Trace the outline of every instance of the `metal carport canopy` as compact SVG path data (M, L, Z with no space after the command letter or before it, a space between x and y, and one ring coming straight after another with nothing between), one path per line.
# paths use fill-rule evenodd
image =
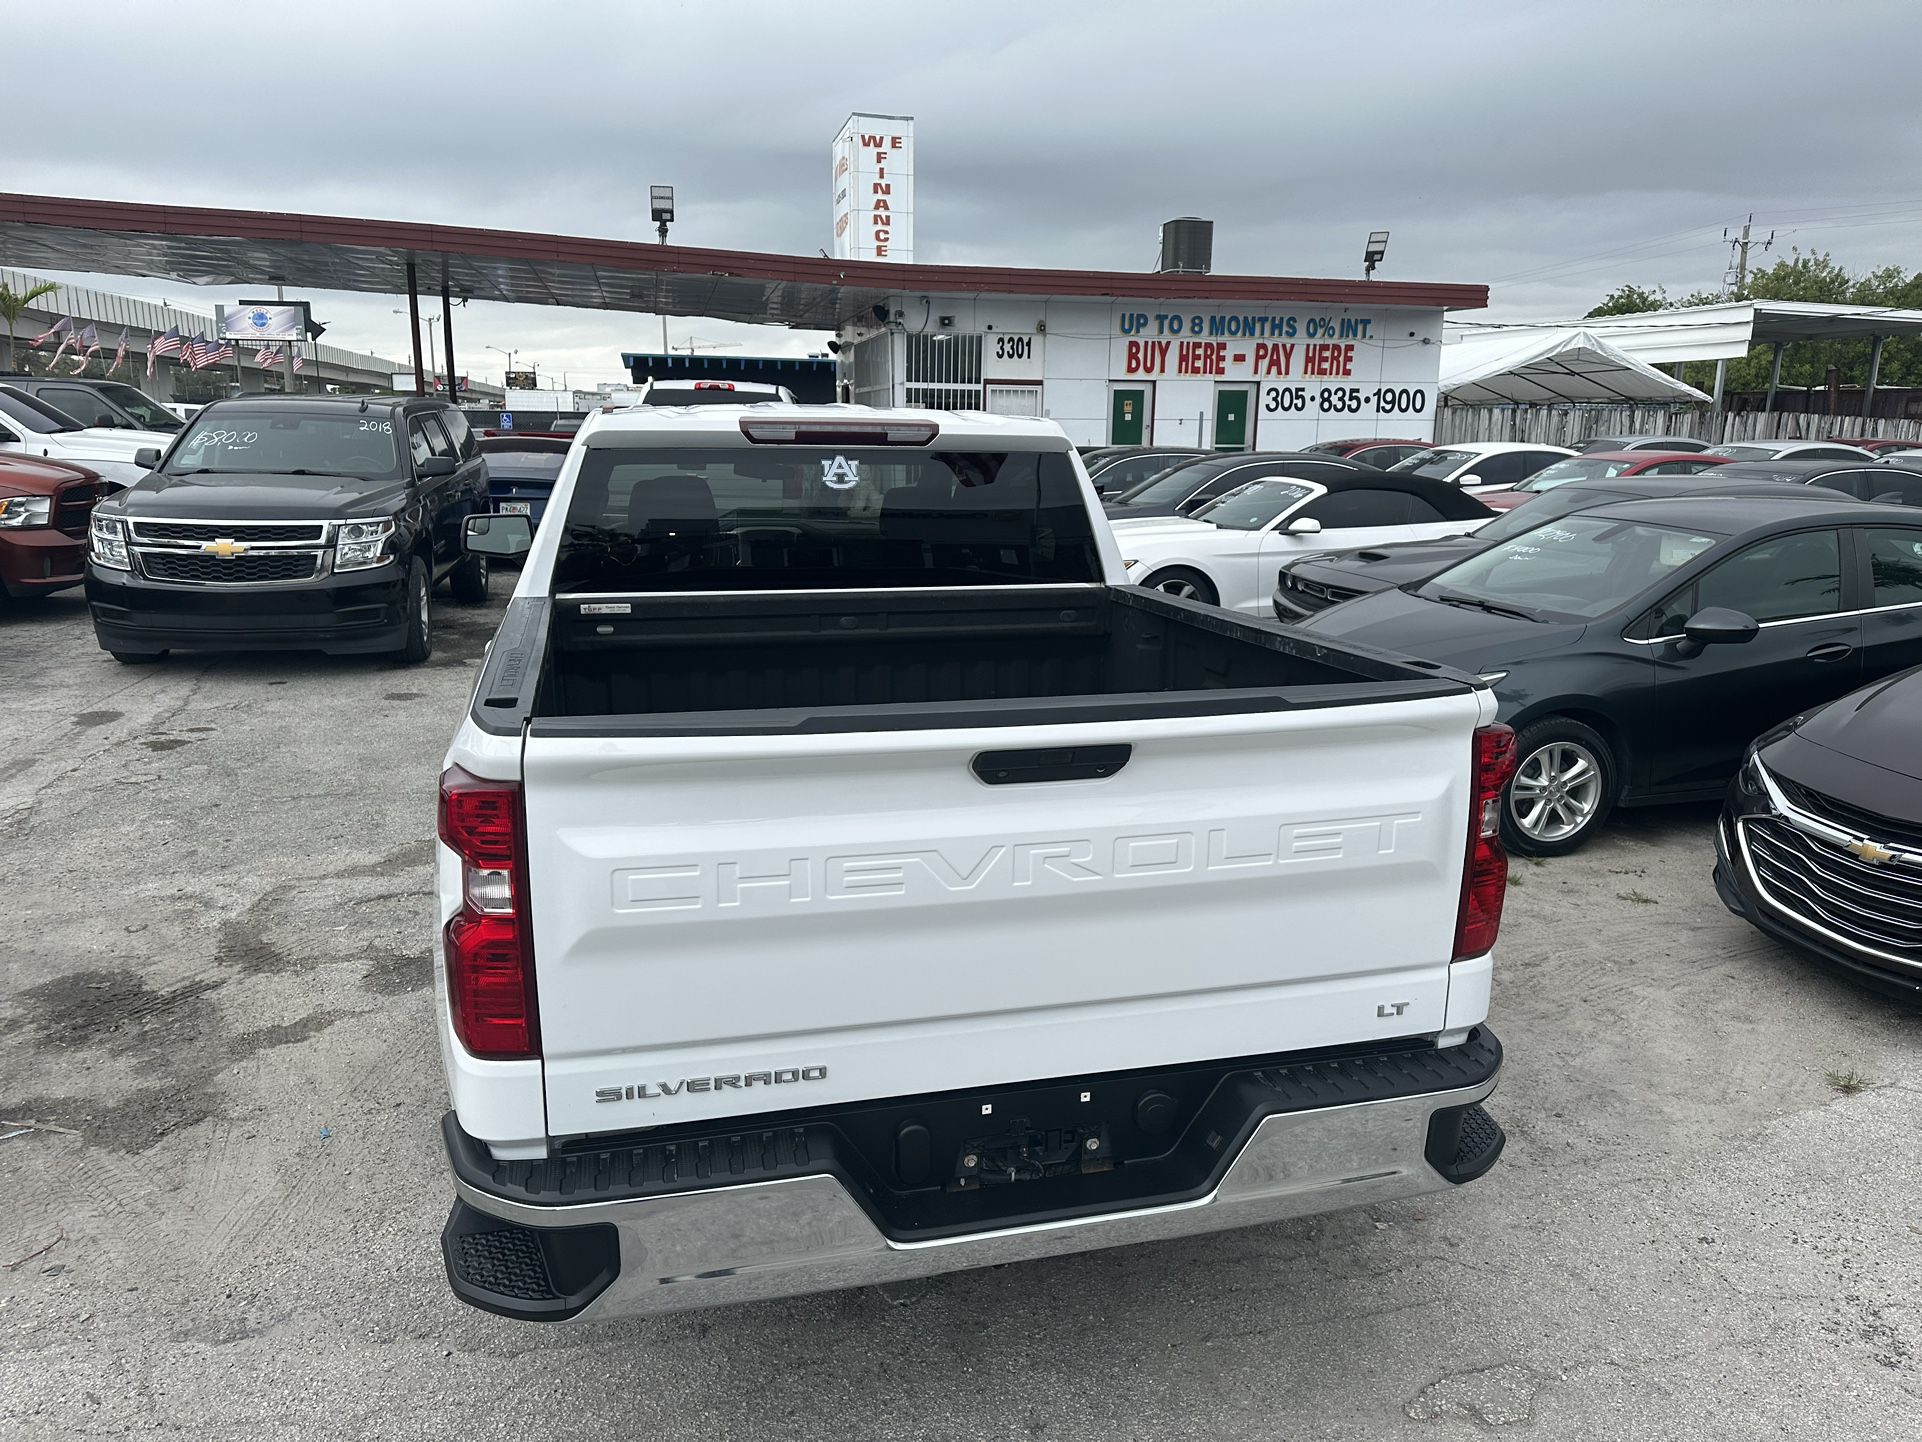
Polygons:
M1567 321L1559 326L1587 329L1642 361L1655 365L1698 360L1726 360L1746 355L1753 345L1823 340L1922 336L1922 310L1805 302L1746 300L1713 305Z
M242 287L281 283L296 288L405 295L410 260L436 286L444 273L455 298L691 316L829 330L899 293L1182 300L1223 304L1312 304L1339 307L1480 308L1488 302L1486 286L1276 277L1050 270L857 262L418 223L172 206L0 193L0 253L17 266L162 278L196 285Z

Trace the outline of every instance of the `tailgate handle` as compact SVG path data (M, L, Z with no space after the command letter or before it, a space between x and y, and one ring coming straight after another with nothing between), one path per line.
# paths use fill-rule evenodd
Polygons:
M971 762L971 769L980 780L989 785L1023 784L1058 781L1098 779L1112 776L1128 763L1132 752L1130 743L1066 748L1041 748L995 751L978 753Z

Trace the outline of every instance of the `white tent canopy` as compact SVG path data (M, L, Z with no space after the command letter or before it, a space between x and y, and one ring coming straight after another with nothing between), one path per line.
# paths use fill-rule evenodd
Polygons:
M1523 327L1512 329L1467 330L1448 337L1441 354L1440 391L1451 401L1461 404L1604 402L1709 402L1711 397L1638 359L1584 327Z

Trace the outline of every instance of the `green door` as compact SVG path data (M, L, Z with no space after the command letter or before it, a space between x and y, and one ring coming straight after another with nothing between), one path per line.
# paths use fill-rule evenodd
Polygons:
M1138 445L1144 443L1145 436L1147 391L1143 388L1116 388L1111 394L1110 445Z
M1250 389L1243 387L1223 387L1217 390L1215 413L1215 428L1214 449L1224 451L1238 451L1247 449L1247 434L1251 400Z

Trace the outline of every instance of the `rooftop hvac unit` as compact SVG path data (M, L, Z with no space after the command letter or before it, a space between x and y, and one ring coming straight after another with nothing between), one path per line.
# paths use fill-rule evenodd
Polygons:
M1157 271L1165 273L1208 274L1212 265L1212 244L1214 224L1211 220L1189 217L1165 221L1160 232L1160 252Z

